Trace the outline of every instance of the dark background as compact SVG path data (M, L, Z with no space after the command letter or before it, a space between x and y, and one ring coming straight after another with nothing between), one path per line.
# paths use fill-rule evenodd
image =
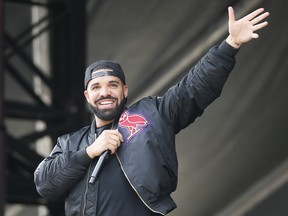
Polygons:
M177 191L172 195L179 208L168 215L177 216L288 216L288 161L288 113L288 84L288 33L287 28L288 12L288 2L284 0L273 1L263 0L230 0L214 1L192 0L147 0L143 1L127 0L120 1L112 0L85 1L69 0L34 1L18 0L1 0L0 5L1 13L1 39L0 98L1 142L0 191L1 211L7 216L22 215L62 215L62 201L51 203L38 196L33 183L33 173L37 165L55 144L57 136L75 130L90 122L91 116L87 109L83 95L83 77L86 66L98 59L111 59L119 62L125 71L129 88L129 104L144 96L161 94L180 79L212 46L220 43L226 38L228 19L227 7L231 5L235 8L236 17L239 18L259 7L263 7L271 13L268 19L269 26L258 32L261 37L242 47L237 56L237 63L224 88L221 97L208 107L203 116L177 136L177 150L179 158L179 182ZM38 206L46 213L39 213Z

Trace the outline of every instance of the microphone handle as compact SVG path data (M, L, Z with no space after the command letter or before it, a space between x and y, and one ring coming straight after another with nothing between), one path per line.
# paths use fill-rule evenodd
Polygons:
M104 164L104 160L108 158L109 156L109 150L107 150L103 152L100 156L92 173L90 178L89 183L93 184L98 178L102 169L102 168Z

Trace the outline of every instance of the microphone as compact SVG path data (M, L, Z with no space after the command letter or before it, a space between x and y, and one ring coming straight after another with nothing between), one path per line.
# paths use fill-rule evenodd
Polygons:
M110 153L110 152L111 151L107 150L103 152L100 156L92 173L90 178L89 183L93 184L98 178L102 169L104 164L104 160L108 158Z

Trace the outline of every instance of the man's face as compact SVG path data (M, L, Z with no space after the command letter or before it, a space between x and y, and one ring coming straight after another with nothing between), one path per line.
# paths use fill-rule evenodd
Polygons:
M87 88L84 92L87 102L89 103L90 109L95 116L100 119L105 121L109 121L113 120L121 114L124 108L128 94L128 86L123 84L119 78L115 76L104 76L100 77L97 77L89 81Z

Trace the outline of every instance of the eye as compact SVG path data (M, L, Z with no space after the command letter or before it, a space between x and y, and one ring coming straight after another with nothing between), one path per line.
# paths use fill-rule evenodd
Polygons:
M100 88L100 86L98 85L93 85L92 87L91 85L91 90L95 91L93 90L99 90Z
M113 88L117 88L118 86L118 84L114 83L112 83L111 86Z

